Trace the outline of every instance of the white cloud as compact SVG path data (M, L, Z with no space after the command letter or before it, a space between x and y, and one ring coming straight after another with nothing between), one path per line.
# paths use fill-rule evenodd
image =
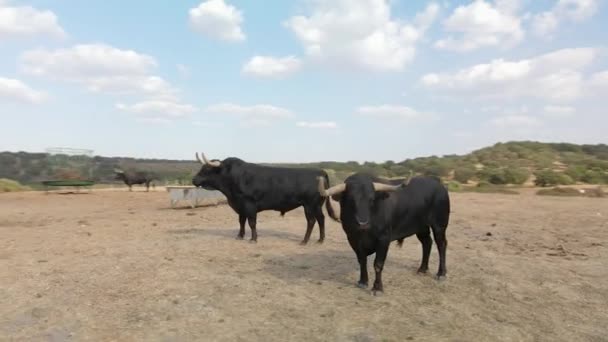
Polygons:
M223 0L209 0L198 4L200 6L190 9L189 14L190 24L194 30L206 36L216 39L227 41L244 41L246 37L241 28L243 17L241 12L233 6L228 4Z
M170 84L160 77L150 74L157 66L157 62L153 57L130 50L124 50L105 44L84 44L55 50L48 50L42 49L26 51L21 55L20 60L21 69L27 74L48 77L54 79L77 83L84 84L89 91L124 94L137 93L158 97L175 97L176 90Z
M422 76L421 83L428 88L442 90L454 93L467 94L485 99L535 98L557 102L571 102L584 95L585 82L583 71L592 64L598 55L598 50L591 48L579 48L575 49L565 49L542 55L533 58L516 61L509 61L502 59L494 60L486 64L480 64L451 73L433 73Z
M267 56L254 56L243 66L242 71L243 73L262 78L283 78L296 72L300 69L302 64L300 60L294 56L290 56L279 58Z
M540 125L543 123L537 118L532 116L522 115L510 115L496 118L491 120L490 123L495 126L502 128L524 128L535 127Z
M19 80L15 79L0 77L0 99L12 101L22 102L29 103L38 103L42 102L48 98L47 94L43 92L32 89L31 87Z
M165 125L173 123L174 122L170 119L161 117L140 117L142 118L137 118L137 121L141 123L152 124L161 125Z
M524 38L525 33L521 25L521 19L517 15L518 5L512 2L498 1L494 4L483 0L475 0L469 4L457 7L451 15L443 23L444 29L449 32L458 34L461 36L456 36L451 35L444 39L439 40L435 43L435 47L441 49L463 52L478 49L484 47L490 47L497 46L506 48L514 46Z
M383 119L404 120L410 120L430 118L435 117L429 113L424 113L411 108L406 106L386 105L380 105L378 106L363 106L356 109L357 113L362 116L373 118Z
M390 0L316 0L310 16L295 16L286 21L285 25L292 30L303 46L308 57L320 62L328 62L334 65L341 66L346 65L378 71L401 71L413 60L416 50L416 45L422 38L426 30L434 20L439 10L439 6L434 3L428 5L424 12L416 16L413 24L406 24L391 17Z
M315 122L301 121L296 123L297 127L305 128L322 129L333 129L337 128L337 124L335 122L331 121L321 121Z
M189 78L191 75L191 70L189 66L182 64L177 64L176 67L180 76L183 78Z
M13 7L4 2L0 1L0 41L9 38L23 37L46 36L61 38L66 37L66 33L59 24L56 15L51 11L45 10L41 10L28 6Z
M564 106L548 105L543 108L543 113L544 111L545 116L552 117L569 117L573 115L575 111L575 108L570 106Z
M558 28L559 24L559 20L555 14L551 12L544 12L534 16L532 23L532 29L536 36L548 37Z
M189 104L183 104L178 102L162 100L148 100L129 105L120 103L115 106L121 110L137 114L150 115L160 115L175 118L182 117L197 111L196 107Z
M262 104L247 106L229 103L221 103L206 107L204 111L211 114L226 114L235 116L241 119L246 126L267 126L274 122L294 118L295 114L287 109L266 104Z
M551 10L543 12L534 16L532 20L532 30L537 36L546 37L551 37L553 33L557 30L561 22L580 22L593 16L597 11L599 7L599 0L559 0Z
M589 81L590 90L593 94L598 95L604 95L608 94L608 70L603 71L592 74Z

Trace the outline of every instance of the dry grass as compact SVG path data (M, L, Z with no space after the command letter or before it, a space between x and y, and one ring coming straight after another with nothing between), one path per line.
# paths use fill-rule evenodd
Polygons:
M179 341L410 341L603 341L606 337L608 290L608 203L606 199L544 197L523 190L520 196L467 193L452 193L453 213L448 232L448 280L438 284L431 275L419 276L414 273L420 261L421 247L415 236L407 239L402 250L392 245L384 272L385 295L377 298L354 286L358 275L357 262L338 223L328 223L326 244L299 247L306 223L301 209L282 217L274 211L259 216L259 243L255 245L233 239L237 232L237 217L228 206L171 210L166 192L132 192L104 190L85 195L45 195L41 193L2 194L0 209L0 335L2 340ZM438 266L435 247L430 259L433 271Z
M549 189L542 189L537 191L537 195L544 196L553 196L576 197L587 197L602 198L606 195L602 188L598 187L596 188L580 189L568 187L556 187Z

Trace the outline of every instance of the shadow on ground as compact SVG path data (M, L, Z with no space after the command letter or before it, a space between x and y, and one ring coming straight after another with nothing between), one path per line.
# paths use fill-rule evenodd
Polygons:
M354 252L345 250L344 251L336 250L315 250L310 252L286 255L276 255L268 257L264 260L264 265L262 271L280 279L290 282L305 280L316 281L328 281L350 286L357 282L359 275L359 265L355 256ZM404 265L394 262L389 259L386 263L385 268L389 267L393 270L408 270ZM374 278L373 261L373 254L368 260L368 272L372 282Z
M167 231L168 234L183 235L191 235L214 236L224 237L232 239L235 239L238 233L238 228L228 229L210 229L190 228L185 229L176 229ZM296 234L284 231L268 229L262 229L258 228L258 240L270 237L275 238L300 242L299 241L304 237ZM251 232L247 227L246 232L245 239L249 239Z

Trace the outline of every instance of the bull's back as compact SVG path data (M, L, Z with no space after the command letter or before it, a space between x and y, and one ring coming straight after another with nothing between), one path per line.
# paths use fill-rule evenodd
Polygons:
M449 219L450 205L449 196L447 191L440 181L429 177L419 177L413 179L404 189L395 193L395 202L393 206L393 226L397 235L408 236L414 234L416 230L423 226L427 226L435 224L446 227Z
M321 170L307 169L296 169L268 167L255 165L244 173L239 181L239 189L246 197L254 201L265 209L281 209L290 210L307 202L315 199L320 198L317 188L317 177L321 176L325 176L325 172Z

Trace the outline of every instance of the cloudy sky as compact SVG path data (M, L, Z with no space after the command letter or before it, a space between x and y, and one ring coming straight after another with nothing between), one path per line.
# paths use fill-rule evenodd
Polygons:
M464 1L302 0L116 1L34 1L0 0L0 150L40 151L56 146L92 149L102 155L191 159L196 150L215 158L237 156L250 161L393 160L436 154L462 153L500 141L525 139L587 143L608 143L608 39L608 4L600 0L488 0Z

